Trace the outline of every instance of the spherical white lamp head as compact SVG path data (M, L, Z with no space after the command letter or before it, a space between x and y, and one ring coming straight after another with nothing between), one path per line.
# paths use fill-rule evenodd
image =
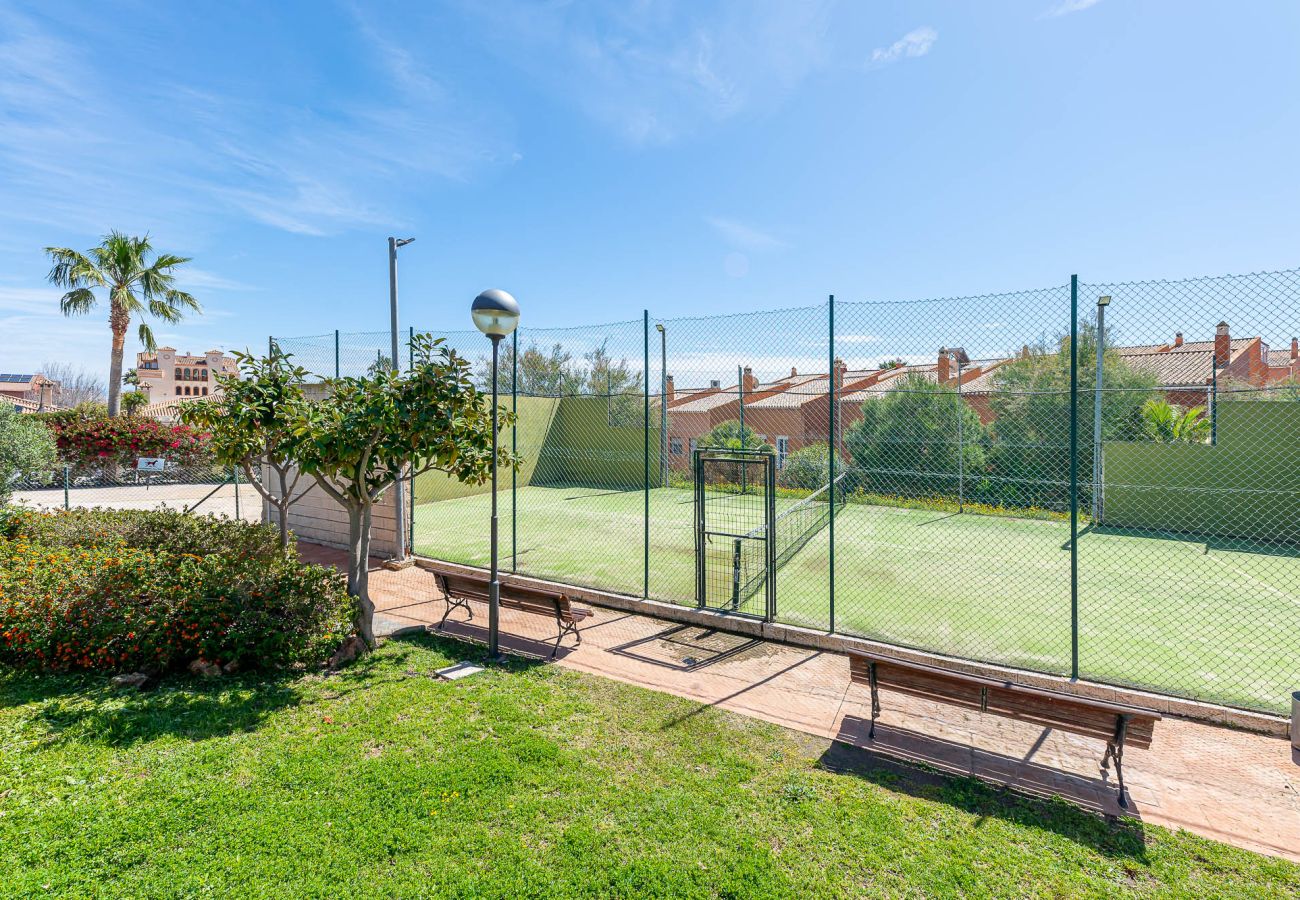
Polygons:
M472 303L471 313L475 326L490 338L499 339L511 334L517 326L520 314L519 304L509 293L498 289L490 289L479 294Z

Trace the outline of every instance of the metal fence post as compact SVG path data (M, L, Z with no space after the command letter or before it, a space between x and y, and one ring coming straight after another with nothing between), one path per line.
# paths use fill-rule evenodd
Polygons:
M512 334L512 348L511 352L512 362L511 387L512 393L512 411L515 416L515 422L511 432L511 442L512 454L517 457L518 451L518 344L518 328ZM517 521L518 475L517 467L512 466L511 477L511 573L517 572Z
M415 527L415 492L414 471L412 467L412 473L407 480L409 488L408 513L407 523L409 552L413 555L415 551L414 543ZM414 359L414 326L408 326L408 373L413 369Z
M959 484L959 513L964 513L964 411L962 397L962 361L964 354L964 350L957 355L957 383L956 387L957 409L957 432L958 452L957 456Z
M836 629L835 564L835 529L836 507L835 489L839 444L837 433L837 407L838 403L836 387L834 294L828 297L828 436L830 440L829 467L829 485L828 494L830 503L828 525L829 566L828 579L828 631L833 634Z
M1105 341L1105 312L1111 298L1107 295L1097 299L1095 347L1094 423L1093 434L1093 474L1092 523L1094 527L1101 523L1103 515L1103 451L1102 440L1104 365Z
M745 423L745 412L744 405L745 401L744 378L743 366L738 365L738 397L739 419L739 446L742 450L746 448ZM741 491L742 495L747 493L747 469L743 464L740 468L741 478Z
M1071 276L1070 289L1070 456L1069 465L1070 490L1071 564L1070 569L1071 617L1071 677L1076 680L1079 676L1078 612L1078 407L1078 274Z
M649 311L643 310L643 342L644 346L643 365L643 388L644 410L643 437L643 463L644 533L643 549L644 565L644 598L649 600L650 556L649 548L650 534L650 399L648 382L649 368Z
M239 487L239 470L236 466L233 471L234 490L235 516L237 520L241 518L240 510Z
M340 354L340 331L336 329L334 335L334 374L336 379L341 377Z
M65 510L70 509L70 466L66 465L63 468L63 482L64 492Z

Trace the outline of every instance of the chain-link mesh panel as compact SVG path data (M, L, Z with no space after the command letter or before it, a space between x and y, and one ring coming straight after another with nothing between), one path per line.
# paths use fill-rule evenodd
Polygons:
M1093 484L1092 521L1079 544L1080 668L1082 676L1242 706L1277 710L1295 686L1300 664L1300 401L1300 357L1294 339L1300 324L1300 272L1177 281L1083 285L1080 300L1104 347L1100 355L1101 391L1092 373L1080 402L1086 424L1086 476ZM1084 361L1097 369L1095 352Z
M808 523L777 567L775 617L780 621L878 639L960 657L1084 677L1269 711L1283 710L1300 655L1300 506L1300 272L1174 282L1079 286L1075 316L1069 284L1017 293L913 302L845 302L733 316L640 321L567 329L524 329L501 345L497 371L501 404L517 411L518 425L501 436L525 460L519 472L499 472L502 557L505 567L558 581L686 604L698 603L692 450L702 446L769 451L776 467L775 514ZM414 547L421 554L480 566L488 561L489 490L427 474L415 485ZM387 332L281 340L277 345L316 373L361 374L387 354ZM449 333L446 344L471 361L480 387L491 387L490 343L476 331ZM1072 541L1072 507L1077 506L1078 541Z
M1058 673L1070 671L1069 428L1069 290L1058 287L1030 292L918 302L840 303L836 310L836 352L846 358L836 398L837 443L850 477L851 501L836 522L836 630L943 653Z
M692 451L700 447L759 450L773 454L776 470L776 510L778 514L829 483L828 369L830 364L828 306L823 305L740 315L656 320L651 333L651 404L660 420L662 461L650 491L650 597L677 602L694 603L692 503ZM805 557L828 539L826 529L814 529L798 552L789 554L777 569L777 620L820 628L828 627L829 570L806 562Z
M40 476L11 483L12 503L29 508L47 510L79 508L148 509L166 508L203 515L214 514L258 522L262 519L262 499L238 469L206 464L174 465L164 461L162 468L140 471L128 467L108 466L94 468L62 466Z
M516 411L517 426L503 431L500 440L523 458L519 472L499 471L503 566L530 575L638 595L644 591L645 476L647 443L644 378L645 331L643 321L561 330L521 328L498 347L497 380L500 406ZM470 564L485 565L489 552L486 528L490 511L489 487L465 487L435 473L422 477L416 487L415 546L418 553ZM470 361L479 388L491 390L492 361L490 341L476 331L446 334L446 345ZM657 454L658 435L648 441Z

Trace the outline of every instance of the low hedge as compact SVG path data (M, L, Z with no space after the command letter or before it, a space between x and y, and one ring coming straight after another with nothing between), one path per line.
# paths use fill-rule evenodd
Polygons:
M271 668L320 663L350 634L354 608L335 569L301 563L292 548L281 550L274 529L222 518L190 516L174 511L73 510L50 513L21 512L0 517L0 662L23 668L163 672L182 669L197 660L231 669Z

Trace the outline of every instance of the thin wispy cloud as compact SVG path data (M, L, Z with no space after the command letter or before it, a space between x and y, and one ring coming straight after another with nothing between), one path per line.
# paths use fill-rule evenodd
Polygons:
M1086 10L1096 5L1101 0L1062 0L1060 2L1043 12L1038 18L1055 18Z
M876 48L871 52L870 63L873 67L884 66L905 58L916 58L928 54L938 38L938 33L933 27L923 26L909 32L889 46Z
M773 235L747 224L734 219L716 216L706 216L705 222L729 245L737 249L749 251L759 251L777 249L786 246L785 242Z
M740 4L707 7L685 1L629 4L620 0L579 4L547 4L502 0L498 3L465 5L466 16L483 20L496 39L490 46L502 64L522 69L531 79L562 102L576 105L586 114L634 144L667 144L718 122L777 105L825 62L828 21L834 0L814 0L785 4Z
M141 71L133 71L129 92L114 89L120 77L89 46L114 37L66 29L11 9L0 9L0 164L7 173L0 185L0 218L97 234L116 226L189 237L219 216L252 221L294 233L316 235L391 222L402 217L403 184L424 177L464 182L485 168L517 161L507 125L483 105L458 98L419 63L415 53L358 16L353 51L380 76L379 89L362 98L327 95L310 105L299 102L291 87L270 80L208 90L201 77L158 61L164 48L130 34Z

